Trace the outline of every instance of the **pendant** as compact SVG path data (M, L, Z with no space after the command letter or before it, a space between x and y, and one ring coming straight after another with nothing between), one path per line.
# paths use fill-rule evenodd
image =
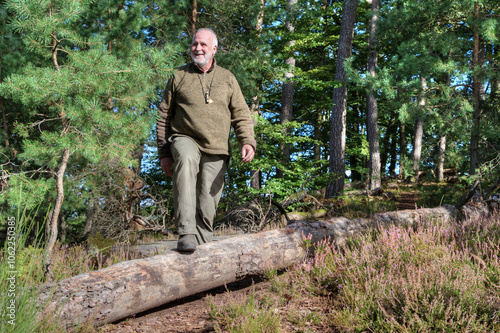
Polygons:
M210 97L208 93L205 93L205 102L206 104L210 104L214 102L213 101Z

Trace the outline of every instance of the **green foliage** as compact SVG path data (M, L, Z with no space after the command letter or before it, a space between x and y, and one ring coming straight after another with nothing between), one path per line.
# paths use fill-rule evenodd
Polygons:
M70 157L65 174L65 188L76 210L105 194L102 188L103 178L109 178L110 173L136 166L135 151L148 136L155 121L152 105L159 100L159 91L172 71L175 60L174 47L149 47L144 44L143 28L151 24L151 20L142 14L147 4L140 2L130 3L95 1L35 1L14 0L4 3L11 19L6 26L9 32L23 43L19 48L26 56L26 61L1 80L0 87L0 96L16 106L16 111L8 114L9 119L14 125L11 129L10 141L15 143L16 150L6 151L13 159L1 168L10 175L7 190L0 200L0 204L8 207L14 197L21 195L26 196L28 207L54 200L54 176L61 163L62 150L69 149ZM30 196L21 193L21 183L24 191L34 194ZM68 215L76 218L74 212L67 211ZM12 211L13 206L4 211Z
M12 188L0 197L0 203L16 203L18 198L23 198L23 206L27 209L32 210L38 206L50 193L55 181L54 179L42 179L29 177L29 174L15 174L10 176L9 183ZM6 211L2 211L0 214L4 219L7 215L5 214L12 214L12 212L20 208L15 205L11 205L12 210Z
M279 201L297 192L298 188L313 189L320 189L326 184L328 175L324 174L326 161L311 161L308 157L303 155L301 151L297 151L296 155L289 164L283 163L282 154L280 150L280 144L288 143L294 146L315 143L315 140L297 133L292 135L286 135L286 128L299 129L302 124L295 122L289 122L284 125L274 124L262 117L258 117L256 127L258 151L256 156L252 162L245 165L240 164L241 157L238 149L233 149L233 153L229 175L228 190L237 189L239 184L246 181L246 174L247 170L258 170L262 176L263 180L263 185L259 190L249 189L253 194L270 194ZM285 178L278 178L274 177L278 169L285 173Z
M381 95L390 98L393 108L397 109L400 122L412 125L417 117L425 121L423 162L425 167L435 168L437 162L434 148L440 135L447 135L447 165L466 171L468 166L463 162L469 158L468 145L471 133L472 100L470 86L473 76L480 74L480 81L486 82L495 78L496 74L488 69L492 62L486 60L480 64L481 69L475 68L469 60L473 47L473 27L476 22L473 17L473 6L471 2L463 1L416 2L411 1L400 1L381 5L378 43L381 53L377 78L373 79L357 69L358 75L351 71L351 76L356 83L377 89ZM479 14L481 18L479 24L480 37L486 46L493 42L488 33L491 22L486 19L498 7L491 1L485 1L479 7ZM492 115L488 108L491 100L482 105L484 118L481 122L481 135L487 137L496 135L489 123L487 114ZM480 154L491 152L485 145L481 149ZM426 80L426 90L422 89L421 78ZM493 147L498 145L497 139L488 142L494 142ZM425 100L425 107L419 104Z
M104 238L99 232L96 232L96 233L92 235L87 239L87 243L92 247L96 248L99 252L101 252L105 255L109 254L112 246L116 243L116 240Z
M62 0L49 1L7 0L0 4L0 28L4 37L0 42L0 102L3 124L0 128L0 173L8 186L2 186L1 215L15 211L14 198L20 195L26 200L26 207L53 203L56 197L54 176L61 163L61 152L67 147L71 153L64 179L65 200L63 214L70 226L68 239L79 240L92 205L100 203L101 212L109 212L119 206L122 212L130 209L124 203L130 198L125 185L127 170L140 167L146 183L143 194L158 197L169 207L156 214L149 201L133 204L132 210L162 220L171 207L170 181L159 171L152 130L161 90L175 67L190 60L188 49L191 37L192 2L162 0L151 3L146 1ZM473 3L469 1L416 2L403 0L381 3L377 38L378 65L376 78L366 74L368 21L371 16L368 2L361 2L358 8L353 54L347 65L349 80L345 161L351 181L362 180L367 172L366 92L373 91L378 101L382 173L391 162L391 172L408 175L413 172L407 151L411 151L414 121L418 117L425 120L421 169L436 168L437 139L447 136L446 168L456 168L462 177L468 174L472 120L472 77L477 77L486 88L481 104L479 156L482 162L494 160L499 151L498 106L497 38L499 30L496 0L479 2L479 19L474 18ZM317 2L299 1L291 8L283 1L225 1L198 2L196 28L212 27L219 35L218 63L235 74L258 122L256 132L259 147L254 162L242 166L235 140L225 200L245 201L249 194L284 199L300 189L317 190L327 185L332 91L339 83L334 81L337 47L342 17L342 1ZM293 122L279 126L283 74L290 69L287 59L295 58L293 110ZM478 68L473 68L471 61L474 24L478 26L483 54ZM250 170L260 171L260 190L247 190ZM291 148L291 163L286 163L281 148L286 142ZM146 156L139 167L137 153L146 141ZM427 89L422 89L421 77L426 79ZM293 31L288 30L287 22L292 23ZM424 108L418 102L424 99L426 103ZM285 178L276 178L280 170Z
M266 270L264 274L264 278L267 280L271 280L277 276L278 274L278 273L277 269L273 268L269 268L271 269Z
M453 186L446 184L436 184L434 185L417 185L415 188L418 198L417 207L435 207L439 206L443 204L454 204L459 202L461 197L466 190L462 184L456 184Z

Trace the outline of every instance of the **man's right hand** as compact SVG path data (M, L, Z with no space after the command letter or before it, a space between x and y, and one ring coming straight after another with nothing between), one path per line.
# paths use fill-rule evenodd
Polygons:
M172 157L165 157L160 160L160 164L163 171L167 176L172 177L173 177L172 168L174 161Z

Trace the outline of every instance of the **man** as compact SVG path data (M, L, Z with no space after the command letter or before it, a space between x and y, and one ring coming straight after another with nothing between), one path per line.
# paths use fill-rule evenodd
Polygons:
M205 28L197 31L193 38L190 49L193 62L179 68L173 77L167 83L159 109L160 118L157 123L157 139L160 162L163 172L173 178L174 205L175 219L179 234L177 249L181 252L192 252L196 250L196 246L212 240L213 230L213 221L224 184L224 177L230 153L229 138L231 125L242 147L242 162L246 163L251 161L255 155L256 142L254 138L253 126L248 108L239 86L233 74L217 65L214 57L218 47L217 38L213 30Z

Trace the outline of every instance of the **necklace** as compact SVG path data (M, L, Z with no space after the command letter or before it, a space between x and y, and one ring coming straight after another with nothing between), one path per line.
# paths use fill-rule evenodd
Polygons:
M205 99L205 103L208 104L214 103L212 102L214 101L210 98L211 88L213 87L213 83L215 76L216 67L214 67L213 74L213 76L210 83L209 90L208 92L205 92L203 84L199 73L198 72L198 76L201 86L203 95Z

